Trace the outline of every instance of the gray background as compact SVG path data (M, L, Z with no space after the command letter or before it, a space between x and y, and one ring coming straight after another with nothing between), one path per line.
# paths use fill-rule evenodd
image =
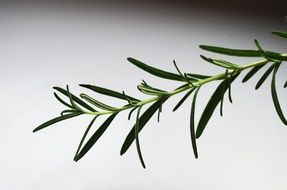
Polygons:
M80 3L74 2L48 3L41 0L27 3L9 3L1 2L0 13L0 78L1 92L0 147L1 151L0 164L0 189L39 189L43 190L50 189L186 189L208 190L267 189L285 190L287 186L287 150L287 130L280 121L273 106L270 90L270 80L258 91L253 90L260 73L245 85L241 83L242 75L233 85L234 104L226 102L224 106L224 118L219 117L219 110L216 111L203 135L198 141L199 159L194 159L189 136L189 122L190 100L175 113L171 111L182 95L170 99L163 108L163 113L159 124L154 117L141 133L141 143L147 169L141 167L134 144L124 156L119 155L120 148L135 119L127 121L127 113L120 114L92 150L78 163L72 161L78 143L90 119L89 115L65 121L33 135L32 130L38 125L47 120L58 115L63 108L53 97L53 86L64 86L68 83L73 93L85 92L109 103L119 105L115 100L98 95L77 86L81 83L89 83L114 89L119 91L124 90L130 94L142 98L149 98L136 91L136 86L143 78L151 84L170 90L180 85L176 82L161 80L146 73L126 62L127 57L137 58L153 66L168 70L174 70L171 60L175 59L182 71L186 71L205 74L217 74L225 71L202 61L198 55L203 54L217 58L227 57L205 52L199 49L197 45L204 44L223 46L234 48L255 48L253 41L256 37L266 49L286 52L286 41L271 35L270 31L274 29L285 30L287 25L283 20L284 12L282 3L275 1L272 5L260 4L257 0L253 3L220 1L216 3L201 1L190 3L183 1L174 2L170 1L103 2L91 3L87 1ZM196 113L198 118L218 82L204 86L199 94ZM278 74L278 92L281 99L283 109L286 113L286 90L281 88L286 79L286 67L284 63ZM240 65L257 59L228 58ZM101 118L93 128L95 130L100 123Z

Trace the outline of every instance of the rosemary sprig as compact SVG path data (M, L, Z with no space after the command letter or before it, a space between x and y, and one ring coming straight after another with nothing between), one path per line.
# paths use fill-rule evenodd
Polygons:
M233 49L221 47L202 45L199 46L201 49L220 54L232 56L249 57L259 57L263 59L243 65L239 65L226 60L209 58L201 54L201 58L207 62L222 68L225 72L212 76L190 73L184 73L180 71L175 61L173 61L177 73L165 71L148 65L134 58L126 58L130 63L153 75L164 79L173 80L182 83L179 87L171 91L160 89L147 84L144 80L137 87L139 91L150 96L148 99L140 100L134 97L128 95L124 92L121 93L110 89L88 84L80 84L80 86L91 90L96 93L127 102L120 107L111 106L83 93L79 97L71 93L68 86L64 89L60 87L53 88L67 98L67 102L55 92L54 95L58 101L69 109L61 111L60 115L42 124L33 130L33 133L61 121L82 115L91 115L93 118L84 133L74 157L75 162L80 160L95 144L107 129L118 114L126 110L130 110L128 117L129 121L133 112L137 110L136 120L134 125L128 134L122 146L120 153L122 155L126 152L134 141L136 141L136 147L141 164L145 169L145 165L141 151L139 140L139 134L154 114L158 111L158 122L159 116L162 111L162 105L173 96L181 93L187 91L181 100L177 103L173 109L175 112L188 98L194 92L191 108L190 117L190 133L192 146L195 158L199 157L198 156L196 141L203 133L218 104L220 104L220 114L222 115L223 109L224 95L228 93L229 100L232 104L231 91L231 85L242 72L249 70L242 81L243 83L249 80L260 70L266 65L270 65L258 82L255 87L256 90L265 83L268 76L272 73L271 90L272 98L277 114L284 125L287 125L287 121L284 115L280 105L276 90L276 75L280 65L287 60L287 54L264 50L257 40L255 40L256 49L252 50L240 49ZM222 81L211 96L200 118L197 126L195 126L195 107L198 93L201 86L214 81ZM90 129L98 117L108 115L108 117L100 126L85 144L85 139ZM287 32L274 31L271 33L283 38L287 37ZM141 110L150 103L151 105L141 114ZM287 88L287 82L285 82L283 87Z

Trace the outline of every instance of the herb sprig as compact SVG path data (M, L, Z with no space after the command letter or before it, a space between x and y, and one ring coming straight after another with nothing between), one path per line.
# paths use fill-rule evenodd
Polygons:
M71 93L68 86L64 89L60 87L54 87L54 97L68 109L63 110L60 115L42 124L32 131L35 132L50 126L58 122L82 115L91 115L93 117L84 134L81 140L74 157L74 161L78 161L88 152L107 129L118 114L123 111L130 110L128 117L129 121L134 111L137 111L135 123L133 127L128 134L119 153L123 155L135 140L139 159L144 169L146 167L140 147L139 136L141 131L152 117L157 111L158 117L158 122L161 113L163 104L171 97L181 93L187 91L181 100L177 103L173 109L175 112L193 93L193 99L191 103L190 122L190 133L192 146L195 158L198 158L196 140L201 136L205 129L218 104L220 104L220 115L223 116L223 104L225 94L228 94L229 100L232 103L231 90L231 85L244 70L250 70L243 78L242 82L245 83L255 75L258 71L263 69L265 65L270 65L258 82L255 87L257 91L272 73L271 88L271 93L276 112L284 125L287 125L287 121L281 108L276 89L276 74L281 64L287 60L287 54L264 50L257 40L254 40L256 49L252 50L248 49L233 49L214 46L200 45L199 47L204 50L224 55L244 57L258 57L263 59L243 65L239 65L225 60L209 58L205 56L201 55L202 59L225 70L225 72L212 76L181 72L175 61L173 61L176 71L176 73L162 70L148 65L134 58L126 58L130 63L155 76L165 79L177 81L184 84L171 91L167 91L150 85L143 80L137 87L140 92L152 96L148 99L141 100L128 95L124 92L117 92L113 90L89 84L80 84L81 87L86 88L99 94L126 101L122 107L115 107L95 99L88 95L83 93L78 96ZM214 81L222 81L211 96L205 107L197 125L195 125L195 111L197 96L200 90L201 86ZM107 115L107 118L87 141L84 145L85 140L92 126L96 121L99 116L104 116ZM287 32L273 31L272 34L283 38L287 38ZM65 101L58 93L62 94L66 99ZM150 104L152 104L143 111L141 110ZM283 86L287 88L287 80Z

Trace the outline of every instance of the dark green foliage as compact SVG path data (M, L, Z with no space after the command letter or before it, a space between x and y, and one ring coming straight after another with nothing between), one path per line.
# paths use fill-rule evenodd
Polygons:
M243 83L246 82L256 74L265 64L263 65L264 64L260 65L259 65L252 68L245 76L242 81Z
M186 73L188 77L190 77L198 80L199 79L206 79L211 77L212 76L204 75L197 74L191 73Z
M33 130L33 132L35 132L47 127L58 122L74 117L81 115L83 113L72 113L70 114L62 115L58 117L52 119L42 124Z
M54 89L60 92L65 95L69 98L70 98L69 95L69 94L71 95L71 99L75 102L82 106L90 111L95 111L95 109L94 109L90 106L74 95L70 93L68 93L68 91L62 88L58 87L53 87Z
M196 88L192 88L192 89L188 91L185 95L176 105L173 109L173 111L176 111L184 102L190 95L195 89Z
M259 89L264 82L271 73L273 70L276 64L274 64L270 66L262 76L258 82L255 87L256 90Z
M74 157L74 160L76 160L80 150L81 150L82 146L82 144L83 144L86 137L92 126L96 119L99 115L96 116L92 119L84 133L84 134L78 146L76 153Z
M101 94L109 96L118 98L123 100L127 100L127 98L133 101L140 101L137 99L132 97L115 91L108 89L97 86L86 84L80 84L80 86L84 87Z
M71 105L67 103L58 96L57 93L54 92L54 95L56 99L64 105L70 108L73 108Z
M279 67L281 63L274 63L275 67L273 73L271 87L272 97L275 108L278 115L282 122L286 125L287 125L287 122L285 117L282 111L278 98L276 88L276 75Z
M146 124L154 114L159 108L162 103L163 103L168 99L165 97L164 96L162 100L158 100L154 103L143 113L139 119L139 132L143 129ZM134 140L135 139L135 135L134 130L135 132L135 126L134 126L127 136L122 146L120 153L122 155L126 152Z
M196 138L199 138L204 130L214 111L218 104L221 100L225 93L228 88L228 83L229 83L228 79L225 79L224 81L220 83L220 84L215 91L211 97L204 110L199 121L198 126L196 132ZM238 75L234 75L231 81L232 82Z
M135 107L132 109L131 110L128 115L128 119L129 121L131 117L133 112L139 107Z
M135 127L135 131L136 145L137 150L139 158L143 168L146 168L143 158L140 147L139 140L139 131L140 123L139 118L141 107L141 105L138 109L137 114Z
M103 134L109 126L115 117L118 113L116 112L109 116L104 122L96 131L91 137L81 150L76 156L74 159L74 161L77 161L81 159L92 147L98 140Z
M195 117L195 108L197 95L200 88L201 87L198 87L195 92L194 95L191 107L190 122L190 131L192 146L195 158L198 158L197 146L196 144L195 127L194 119Z
M234 49L219 47L215 46L201 45L199 47L204 50L205 50L216 53L228 55L233 56L250 57L258 57L262 56L257 52L259 51L253 50L246 50Z
M150 66L133 58L127 58L128 61L145 71L149 73L158 77L164 78L167 79L179 81L184 81L184 79L180 75L173 73L161 70Z
M213 46L200 45L199 47L202 49L216 53L218 53L233 56L250 57L262 57L261 53L257 50L246 50L232 49L219 47ZM281 54L279 53L269 51L265 51L265 55L272 59L276 59L277 58L280 60L287 60L287 56L281 56Z
M272 34L276 35L280 37L287 38L287 32L277 31L272 31Z

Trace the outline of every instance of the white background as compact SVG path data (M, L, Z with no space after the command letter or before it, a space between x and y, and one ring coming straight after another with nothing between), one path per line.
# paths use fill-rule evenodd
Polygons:
M184 11L168 8L159 10L122 7L96 6L21 6L1 7L0 16L0 83L1 87L0 146L0 189L10 190L27 189L31 190L62 189L170 189L225 190L254 189L267 190L271 189L285 190L287 186L286 176L287 172L287 129L280 121L273 106L270 90L270 78L260 90L255 91L254 87L262 71L246 84L241 83L242 75L233 85L234 104L225 102L223 119L219 115L219 109L215 112L204 133L198 141L199 159L194 159L189 136L189 126L190 100L174 114L171 110L183 94L170 99L164 106L160 124L153 117L141 134L141 143L147 169L141 167L134 144L123 157L119 155L120 148L135 119L127 121L127 113L120 113L110 127L98 142L84 158L75 164L72 159L85 128L91 118L84 116L65 121L33 134L32 130L39 124L58 115L63 108L53 97L53 86L64 87L67 83L75 94L85 92L111 104L118 104L115 100L95 94L79 87L79 83L88 83L123 91L141 98L149 98L137 92L136 85L143 79L152 84L170 90L181 84L156 78L128 63L126 57L135 57L153 66L168 70L174 70L171 60L175 59L182 71L186 71L205 74L215 74L225 71L202 61L198 55L203 54L218 58L222 56L202 51L197 46L201 44L206 44L239 48L255 48L253 41L256 37L264 48L276 51L286 51L286 42L271 35L270 30L287 28L282 18L259 19L249 15L241 16L230 13L226 15L204 9L196 9L192 11ZM198 98L197 121L217 82L201 89ZM286 79L286 67L284 63L278 74L278 90L284 112L286 112L286 89L281 88ZM240 64L247 63L255 59L228 58ZM101 123L99 119L94 127L94 131Z

